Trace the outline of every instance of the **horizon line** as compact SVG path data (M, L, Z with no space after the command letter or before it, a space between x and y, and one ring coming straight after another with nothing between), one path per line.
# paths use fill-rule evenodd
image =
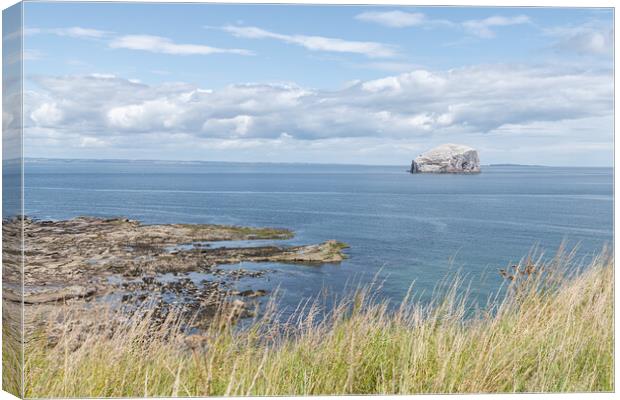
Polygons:
M108 158L58 158L36 157L23 157L23 161L41 160L44 161L93 161L112 162L116 161L139 162L157 162L180 163L204 163L255 164L271 164L280 165L284 164L291 165L323 165L354 166L377 167L398 167L402 166L406 167L410 164L362 164L354 163L314 162L260 161L233 161L211 160L181 160L151 159ZM485 167L500 166L519 166L530 167L561 168L614 168L614 165L599 166L587 165L576 166L534 164L512 163L490 163L480 165Z

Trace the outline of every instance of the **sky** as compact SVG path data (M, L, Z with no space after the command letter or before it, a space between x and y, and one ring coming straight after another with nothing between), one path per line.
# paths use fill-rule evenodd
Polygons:
M407 165L420 153L442 143L463 143L478 149L482 163L600 166L613 165L613 10L592 8L424 7L122 3L64 3L26 2L24 8L24 144L26 157L295 162Z

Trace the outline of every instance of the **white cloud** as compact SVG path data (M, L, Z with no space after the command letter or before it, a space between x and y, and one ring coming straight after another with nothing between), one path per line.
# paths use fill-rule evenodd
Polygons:
M553 46L557 49L562 51L582 54L605 55L610 55L613 51L613 30L604 24L593 21L592 22L576 26L567 26L548 28L544 30L545 35L552 37L556 40Z
M112 34L112 32L108 31L101 30L89 28L78 27L56 28L48 28L44 29L40 28L28 27L24 28L24 35L51 34L55 35L75 38L98 39L106 37Z
M31 119L39 126L51 126L59 124L63 118L63 113L56 103L43 103L36 108L30 115Z
M318 51L349 53L362 54L369 57L392 57L396 55L396 48L391 45L376 42L360 41L351 41L338 38L332 38L320 36L298 35L291 35L281 34L265 30L257 27L228 25L221 28L225 31L237 37L253 39L273 39L292 44L298 45L304 47L309 50Z
M428 22L428 20L424 14L420 13L413 13L394 10L395 11L375 12L364 12L355 16L355 19L362 21L375 23L389 27L398 28L414 26L418 26Z
M479 20L469 20L461 23L465 30L472 34L482 38L491 38L495 36L495 32L490 28L513 25L525 24L532 23L527 15L519 15L514 17L494 16Z
M374 80L361 83L362 90L374 93L384 91L397 91L401 89L400 81L397 77L393 76Z
M116 36L114 32L88 28L79 27L59 28L39 28L32 27L24 29L24 34L28 35L47 34L76 38L87 39L101 39L108 43L109 47L117 49L127 49L174 55L200 55L223 54L233 54L249 56L255 54L247 49L223 48L214 47L202 44L190 44L176 43L172 39L159 36L143 34Z
M89 75L91 77L103 79L115 79L116 77L116 75L107 73L93 73Z
M306 143L323 143L327 140L365 138L374 140L426 142L493 139L501 136L508 129L516 135L521 130L538 137L548 137L559 130L551 128L572 126L579 121L608 119L613 117L613 80L611 71L564 70L550 67L491 65L440 71L418 70L373 80L353 82L339 90L318 91L291 84L237 84L215 89L207 89L181 83L149 85L118 77L97 75L33 78L39 89L25 92L26 125L28 130L53 130L55 141L72 140L79 144L81 136L131 143L131 137L139 135L141 141L167 145L173 137L181 138L189 145L197 146L207 140L234 143L245 140L263 143L286 139ZM568 129L562 140L587 142L593 133L585 130ZM597 142L612 138L613 129L600 124ZM534 131L525 127L542 127Z
M229 132L231 137L242 137L249 133L254 121L253 116L245 115L239 115L232 118L217 118L209 119L202 125L202 131L206 133L211 133L215 135L219 135L223 132Z
M374 12L364 12L355 16L355 19L366 22L374 23L392 28L417 27L431 27L435 26L450 27L460 27L470 34L483 38L491 38L495 36L495 32L490 28L503 26L525 24L531 23L530 19L525 15L520 15L512 17L498 16L492 16L484 19L476 20L468 20L460 23L442 19L432 19L422 13L414 12L404 12L397 9L392 11Z
M445 77L435 73L420 69L411 72L379 79L367 81L361 84L361 88L366 91L373 93L380 92L399 92L404 89L411 90L420 90L435 91L441 89L447 82Z
M108 144L107 142L99 138L86 136L81 138L79 143L79 147L86 148L91 148L95 147L99 148L104 147Z
M174 129L177 122L180 123L177 117L182 111L176 103L167 99L154 99L138 104L132 104L124 106L111 108L107 113L107 123L112 128L123 130L137 130L142 131L154 129Z
M168 38L150 35L128 35L115 38L108 44L112 48L118 48L147 51L155 53L159 53L181 55L205 55L226 53L230 54L245 55L252 55L252 52L244 49L234 49L220 48L196 44L179 44L174 42Z
M67 36L77 38L102 38L109 35L111 32L100 30L87 28L77 27L68 27L70 28L65 28L49 29L50 32L60 36Z

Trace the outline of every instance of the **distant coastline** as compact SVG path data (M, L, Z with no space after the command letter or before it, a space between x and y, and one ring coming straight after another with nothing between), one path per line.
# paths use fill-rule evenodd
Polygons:
M491 164L485 165L483 166L492 167L552 167L566 167L564 166L552 166L536 164L528 164L508 163L500 163L496 164ZM585 167L576 166L576 168L583 168Z
M24 157L24 162L28 163L47 162L62 162L66 163L81 162L106 163L122 162L133 163L148 163L171 164L212 164L221 165L225 164L236 165L283 165L306 166L348 166L371 167L401 167L408 164L367 164L345 163L296 162L242 161L201 160L171 160L149 159L112 159L68 158L52 158L30 157ZM572 165L570 166L560 165L524 164L514 163L493 163L491 164L481 164L482 168L495 167L529 167L552 168L613 168L613 165L607 166L582 166Z

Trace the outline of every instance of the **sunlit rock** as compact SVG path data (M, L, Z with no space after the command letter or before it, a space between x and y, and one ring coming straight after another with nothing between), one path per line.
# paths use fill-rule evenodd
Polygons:
M477 151L469 146L457 144L444 144L427 151L416 158L412 162L410 172L413 173L480 173L480 163Z

